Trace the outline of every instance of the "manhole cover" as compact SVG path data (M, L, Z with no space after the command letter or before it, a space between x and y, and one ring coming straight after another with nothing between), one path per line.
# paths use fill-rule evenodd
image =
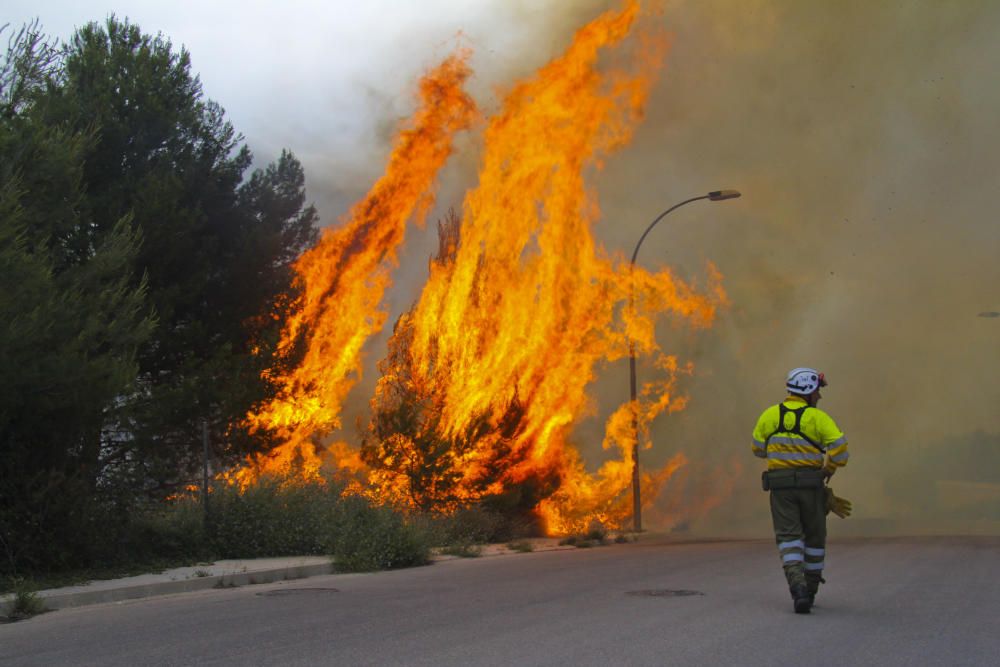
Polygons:
M701 596L705 594L697 590L674 589L645 589L647 590L628 591L625 595L641 597L674 597Z
M257 596L268 597L277 597L304 594L319 594L336 593L340 591L335 588L295 588L293 589L278 589L256 593Z

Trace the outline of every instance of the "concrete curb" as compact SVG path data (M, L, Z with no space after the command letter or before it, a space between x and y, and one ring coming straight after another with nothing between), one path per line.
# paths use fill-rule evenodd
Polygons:
M80 585L39 591L35 593L48 611L98 604L112 603L181 593L300 579L334 573L333 562L329 557L296 557L217 561L196 566L176 568L159 573L141 575L119 579L95 581ZM532 538L524 541L531 542L531 550L526 552L510 549L504 544L483 545L476 557L491 557L562 550L576 550L575 546L558 544L555 538ZM8 617L12 610L14 594L0 595L0 617ZM432 556L432 562L453 560L461 557L437 553Z
M332 562L321 564L307 565L277 569L229 573L174 581L167 581L102 590L62 593L58 590L40 592L39 596L50 610L135 599L216 588L236 587L251 584L271 583L276 581L305 578L332 572Z
M266 559L266 563L255 564L253 560L242 566L233 561L214 563L204 567L179 568L158 574L137 576L118 580L98 581L79 586L39 591L35 593L48 611L96 604L109 603L188 592L291 580L332 573L332 561L328 558L295 558L275 566L270 562L282 559ZM0 597L0 616L8 616L12 610L14 595L8 594Z

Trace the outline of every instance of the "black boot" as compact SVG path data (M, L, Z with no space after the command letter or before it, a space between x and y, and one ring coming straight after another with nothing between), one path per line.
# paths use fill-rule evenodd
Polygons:
M790 591L794 602L794 609L796 614L809 614L812 604L812 598L805 584L796 584L790 587Z
M825 579L820 576L811 576L807 574L807 586L811 605L815 605L815 599L818 592L818 589L821 583L825 583Z

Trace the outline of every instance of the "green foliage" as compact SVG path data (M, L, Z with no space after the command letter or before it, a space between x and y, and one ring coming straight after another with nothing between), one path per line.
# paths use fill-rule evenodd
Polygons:
M10 120L23 111L33 97L58 70L59 56L56 44L48 39L41 33L38 20L24 26L16 33L10 36L7 50L0 66L0 117ZM4 33L7 25L0 27L0 36Z
M505 520L501 515L485 510L479 507L473 507L457 510L454 514L439 518L445 544L478 543L490 543L503 541L499 538L505 533L507 528Z
M608 532L606 526L600 521L595 519L590 522L586 533L584 534L584 538L588 540L597 541L602 543L606 541Z
M464 558L472 558L479 557L482 553L482 548L478 545L470 543L459 543L446 546L440 549L441 554L454 556Z
M574 546L578 548L588 548L596 546L602 546L608 544L608 532L605 526L600 521L594 520L589 524L587 531L581 534L570 535L560 540L558 545L567 545Z
M110 456L123 463L114 472L132 485L141 484L167 496L194 473L200 461L201 420L210 420L214 460L225 464L270 444L236 427L251 406L272 392L260 372L269 365L279 321L272 317L275 304L287 298L291 284L290 264L301 250L316 239L316 210L304 205L304 174L296 158L286 150L277 162L243 180L253 158L217 104L204 98L200 81L191 73L189 52L175 49L167 38L145 34L135 25L112 17L103 24L91 23L78 30L67 45L60 82L49 87L37 107L47 123L80 131L93 127L94 138L85 151L81 208L93 218L85 241L104 236L117 218L128 215L144 237L133 267L147 278L149 303L160 321L148 344L139 349L139 389L128 398L128 419L104 440Z
M510 542L506 545L509 550L525 553L526 552L532 552L534 549L534 545L529 540L519 540Z
M310 482L291 479L264 478L241 492L237 487L221 484L214 487L210 497L210 524L208 543L211 552L220 558L247 558L288 555L317 555L327 553L331 537L336 531L342 486L332 482Z
M444 543L449 544L465 542L480 543L503 543L514 539L538 534L538 526L532 519L525 519L517 515L508 515L480 506L473 506L458 510L453 514L438 518L439 530Z
M334 563L339 571L366 571L407 567L426 564L430 559L430 543L427 532L390 507L373 505L363 497L349 496L342 500L336 533L332 536Z
M115 18L82 27L61 50L32 24L13 34L0 62L0 364L4 382L0 388L0 572L50 571L115 564L122 554L186 553L192 549L188 532L170 530L149 499L163 499L184 486L201 464L201 423L209 420L213 461L222 465L270 445L265 436L249 434L238 425L250 407L273 392L261 371L271 366L281 319L280 305L291 300L291 263L316 237L316 210L305 204L303 168L290 152L246 178L253 157L218 105L204 97L187 52Z
M113 222L107 233L80 252L75 246L77 230L89 227L92 221L80 209L80 178L91 135L46 124L35 112L35 100L53 67L53 52L35 32L21 30L0 66L4 112L0 117L0 371L5 380L0 389L0 571L60 567L91 555L105 514L107 504L95 499L102 428L115 417L119 398L130 390L136 373L138 349L148 338L155 322L145 310L146 286L130 272L141 240L126 216Z
M200 503L188 496L169 504L158 502L133 511L126 530L119 541L120 549L110 560L117 562L129 562L150 563L161 561L172 562L184 561L209 556L212 552L206 536L203 509Z
M9 603L9 608L7 620L12 622L32 617L46 611L44 602L37 594L37 590L34 585L22 578L17 577L11 581L11 588L13 592L13 596Z

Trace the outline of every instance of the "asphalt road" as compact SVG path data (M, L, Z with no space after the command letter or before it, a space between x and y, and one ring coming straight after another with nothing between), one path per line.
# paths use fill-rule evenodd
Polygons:
M0 627L0 665L147 665L909 665L1000 665L1000 538L833 540L828 546L827 582L811 615L794 615L773 541L653 542L442 562L428 567L382 573L321 576L295 581L64 610Z

